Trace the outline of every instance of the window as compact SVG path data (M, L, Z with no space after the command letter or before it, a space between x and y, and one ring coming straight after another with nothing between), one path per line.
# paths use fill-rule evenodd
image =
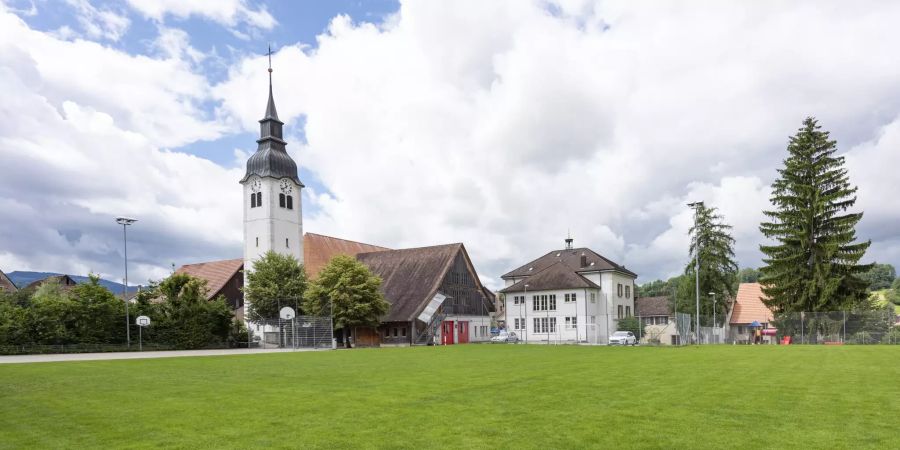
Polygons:
M556 296L554 293L553 295L549 295L549 310L551 311L555 311L556 309Z
M525 304L525 296L514 296L513 301L514 301L513 304L516 305Z
M401 328L401 335L404 337L406 337L407 333L407 331L406 327L402 327L404 328Z
M557 320L556 317L550 317L549 323L550 325L549 332L551 333L555 333L556 331Z
M256 195L256 201L257 207L260 207L262 204L262 194L261 192L257 192Z
M534 329L533 333L542 333L541 318L535 318L533 319Z
M596 322L596 316L592 315L590 317L589 315L588 322L590 324L595 324Z
M678 335L672 335L671 338L671 345L680 345L680 336Z
M556 298L555 293L551 295L535 295L532 297L533 301L533 311L556 311Z
M623 295L623 286L622 284L618 284L617 287L617 293L618 297L622 297Z
M630 317L631 315L631 308L630 306L626 306L625 308L626 312L626 317Z
M537 317L533 319L535 333L556 333L556 326L557 322L556 317Z
M623 318L623 305L618 305L618 310L617 308L618 313L618 317L619 319Z
M293 197L289 195L285 197L287 198L286 199L287 209L292 210L293 208Z
M398 330L395 326L392 330L393 330L393 337L397 337L398 335Z
M565 319L565 323L566 329L573 329L577 327L577 316L573 317L566 317Z
M514 321L514 329L519 330L524 330L525 326L525 319L523 318L515 318Z
M251 208L255 208L258 206L257 203L257 198L255 193L251 193Z
M592 292L590 295L590 299L591 303L596 303L596 293Z
M564 298L564 302L568 303L577 301L577 293L573 293L569 294L567 293Z

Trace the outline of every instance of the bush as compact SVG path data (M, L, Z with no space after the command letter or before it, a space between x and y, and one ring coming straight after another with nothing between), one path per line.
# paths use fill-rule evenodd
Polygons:
M882 344L889 344L900 345L900 327L893 327L890 331L883 336L882 340Z
M246 348L248 344L250 335L247 328L243 322L236 319L234 319L231 324L227 339L228 348Z
M635 316L630 316L617 320L617 331L631 331L636 337L641 335L641 328L640 321Z
M849 340L849 344L872 344L876 342L872 334L866 331L859 331L851 336Z

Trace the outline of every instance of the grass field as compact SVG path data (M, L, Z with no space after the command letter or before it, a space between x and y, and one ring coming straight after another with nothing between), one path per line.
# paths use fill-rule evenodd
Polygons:
M569 448L900 448L900 346L723 346L676 348L632 348L473 345L446 347L384 349L118 361L0 365L0 448L240 447Z

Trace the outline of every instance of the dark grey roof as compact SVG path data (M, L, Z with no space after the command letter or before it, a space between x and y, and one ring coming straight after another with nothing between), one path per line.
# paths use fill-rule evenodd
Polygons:
M499 291L505 293L521 292L525 291L525 285L528 284L528 291L534 291L555 290L564 289L587 288L599 289L600 287L580 274L564 263L560 261L556 261L538 272L532 274L527 278Z
M304 186L298 176L298 167L286 150L287 143L283 140L282 128L284 124L278 118L272 91L271 79L270 77L269 94L268 101L264 118L259 121L261 130L260 137L257 141L258 145L257 151L247 160L246 173L240 182L246 182L251 176L270 177L279 179L288 178L294 181L302 187Z
M635 273L587 248L554 250L535 260L503 275L502 278L509 278L528 277L556 263L561 261L573 270L582 273L596 271L617 271L634 277L638 277ZM587 264L582 267L581 260L581 254L585 255Z
M358 254L357 259L370 268L372 272L382 278L381 289L386 299L391 305L387 315L381 320L385 322L411 320L422 307L433 297L463 244L451 244L409 249L391 250Z
M634 302L635 310L635 315L640 316L671 316L671 302L668 296L658 296L656 297L647 297L635 298Z

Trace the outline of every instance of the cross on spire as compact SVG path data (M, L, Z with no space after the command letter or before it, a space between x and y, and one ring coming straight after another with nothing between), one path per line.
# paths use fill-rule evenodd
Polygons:
M273 53L270 43L268 46L268 50L266 54L268 58L269 89L269 95L268 102L265 115L266 118L273 118L277 120L278 118L274 102L272 91L272 74L273 70L271 66L271 57Z

